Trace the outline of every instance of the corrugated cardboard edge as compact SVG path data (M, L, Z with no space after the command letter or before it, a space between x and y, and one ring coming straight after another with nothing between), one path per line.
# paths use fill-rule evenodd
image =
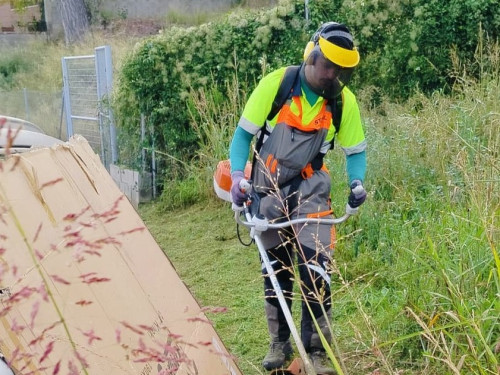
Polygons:
M169 366L179 366L177 374L241 374L237 366L203 312L145 226L133 207L119 190L94 152L82 137L75 137L66 144L18 155L2 163L0 174L0 240L1 288L12 297L2 299L2 313L0 317L0 348L7 358L19 356L16 350L32 354L34 364L27 364L27 360L16 362L16 367L25 366L24 372L36 369L42 359L48 375L60 360L63 367L71 361L80 366L74 352L88 362L90 374L156 374ZM154 354L164 359L167 354L171 363L151 360ZM20 298L14 305L7 302L17 294ZM28 293L26 288L32 288L35 292ZM145 351L154 348L159 352Z

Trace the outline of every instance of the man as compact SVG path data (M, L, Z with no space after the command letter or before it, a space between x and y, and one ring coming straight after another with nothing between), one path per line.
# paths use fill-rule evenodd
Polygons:
M260 132L258 151L252 170L253 185L260 198L259 210L266 218L277 221L304 217L331 218L330 193L330 175L323 163L323 157L333 145L334 136L346 156L346 167L350 189L348 204L354 211L365 201L366 193L362 185L366 169L366 144L358 107L354 94L346 87L354 68L359 62L359 54L354 46L352 35L344 24L329 22L322 25L312 37L304 52L304 60L287 101L272 120L267 119L286 68L279 69L262 78L247 102L231 142L230 155L232 183L231 196L234 204L241 206L248 198L245 192L240 190L240 183L244 177L243 171L249 156L249 149L253 136ZM295 225L285 231L269 230L262 232L261 237L289 306L291 306L293 279L292 257L296 254L301 282L302 304L301 339L318 374L334 374L315 326L315 320L325 338L331 343L331 331L329 322L331 315L330 276L328 270L335 241L333 225L317 224ZM271 341L269 351L261 364L268 370L282 367L294 352L290 342L290 331L264 266L265 309ZM336 116L340 117L339 111L332 110L336 105L342 105L340 126L335 126Z

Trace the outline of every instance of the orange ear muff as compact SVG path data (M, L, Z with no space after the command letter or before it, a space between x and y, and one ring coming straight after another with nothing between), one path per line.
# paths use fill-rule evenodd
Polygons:
M314 48L315 47L315 43L313 41L309 41L306 46L304 51L303 58L305 62Z

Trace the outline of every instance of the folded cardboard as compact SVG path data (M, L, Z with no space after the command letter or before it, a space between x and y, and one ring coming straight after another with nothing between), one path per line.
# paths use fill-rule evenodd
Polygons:
M82 137L77 136L65 144L13 156L0 162L0 351L19 373L50 374L56 373L121 375L128 374L192 374L209 375L240 374L238 367L205 315L206 310L200 306L178 276L173 266L153 238L132 206L115 184L97 156Z

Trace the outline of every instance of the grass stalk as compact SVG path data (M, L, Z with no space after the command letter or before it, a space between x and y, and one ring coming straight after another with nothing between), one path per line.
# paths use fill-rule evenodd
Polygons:
M5 192L0 185L0 190L2 194L2 201L6 204L6 208L25 244L37 272L41 279L48 296L59 320L59 323L62 325L67 338L72 348L74 353L77 353L77 349L76 344L72 336L64 316L55 299L52 291L42 270L34 250L26 235L25 231L12 208L8 203ZM88 374L87 368L82 361L79 355L75 355L75 357L79 363L84 374Z

